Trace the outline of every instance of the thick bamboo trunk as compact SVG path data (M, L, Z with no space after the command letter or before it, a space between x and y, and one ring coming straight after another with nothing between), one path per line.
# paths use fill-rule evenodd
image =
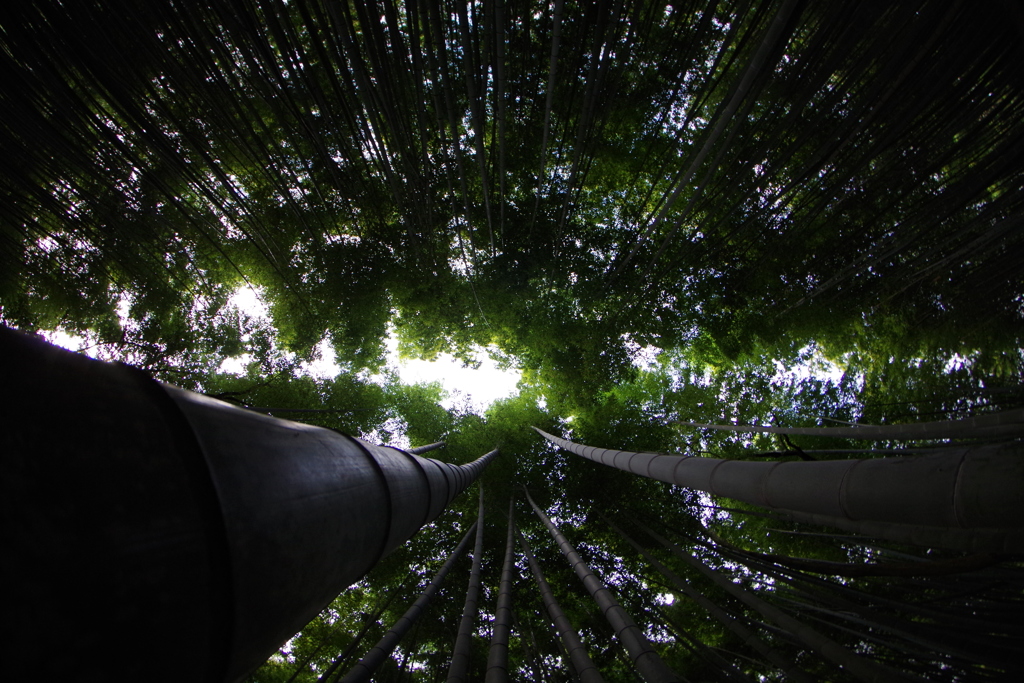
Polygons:
M461 467L370 444L324 429L277 419L162 384L127 366L102 363L52 346L27 335L0 328L0 372L6 392L19 399L6 413L8 426L0 436L0 506L5 520L5 549L18 563L4 565L1 585L19 587L3 599L6 619L19 626L7 644L39 664L40 679L58 678L73 669L83 679L104 677L106 666L94 656L99 642L117 642L124 648L120 666L124 677L162 680L235 681L259 665L338 594L439 513L476 478L495 453ZM169 665L154 674L152 661L178 662L183 652L190 652L187 672ZM63 646L54 653L33 634L46 633Z
M581 683L603 683L604 679L588 655L579 636L557 601L526 539L519 533L519 540L530 567L549 617L557 630L572 665Z
M508 526L506 548L500 580L491 641L488 656L485 683L505 683L509 682L508 663L508 648L511 626L511 605L513 588L514 554L514 501L510 499L508 517Z
M537 515L548 529L566 558L611 625L617 637L629 654L632 663L647 683L676 683L682 680L665 665L636 624L619 604L605 584L599 579L582 559L565 537L526 492L527 498Z
M398 619L395 624L343 679L341 683L357 683L371 680L375 671L390 654L409 630L416 622L433 598L443 581L465 549L471 536L479 527L479 522L472 526L435 575L427 587L403 616Z
M802 462L759 462L675 456L604 449L577 444L537 430L540 434L560 447L590 460L647 477L786 512L794 520L828 525L891 540L982 552L1023 552L1024 546L1024 460L1018 443L966 447L918 457Z
M481 565L483 542L484 507L483 490L481 486L479 493L478 517L476 525L476 537L469 581L467 589L466 598L447 678L448 683L460 683L467 678L474 626L478 615L478 598L481 582Z

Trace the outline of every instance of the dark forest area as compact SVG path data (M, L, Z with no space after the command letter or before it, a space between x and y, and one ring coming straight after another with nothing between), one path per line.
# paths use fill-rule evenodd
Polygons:
M1012 681L1024 674L1024 518L1020 518L1024 419L1024 10L1016 3L759 0L468 0L155 0L151 2L33 0L0 8L0 325L45 339L72 338L92 358L129 364L159 381L251 411L411 450L473 474L445 509L379 560L294 635L232 674L248 683L495 681ZM485 406L448 401L439 383L404 383L388 362L389 339L404 357L432 360L447 353L471 366L482 353L521 376L516 394ZM67 653L13 667L43 680L73 675L82 659ZM421 615L371 669L369 652L422 594ZM94 646L119 681L117 638ZM258 316L237 304L239 291L257 296L269 313ZM194 680L220 680L210 667L198 655ZM307 372L318 359L337 364L333 377ZM388 493L396 518L405 502ZM48 637L19 633L12 644Z

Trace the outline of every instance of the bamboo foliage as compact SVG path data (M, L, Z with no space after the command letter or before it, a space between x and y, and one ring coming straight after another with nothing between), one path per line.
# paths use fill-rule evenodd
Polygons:
M329 328L355 345L360 334L331 321L315 277L300 277L292 254L350 238L385 246L380 259L433 276L446 269L454 243L474 285L528 255L549 278L562 279L548 253L570 258L574 272L605 280L604 293L589 309L640 329L660 319L668 297L691 287L710 294L701 309L771 299L797 319L864 295L884 317L903 301L917 320L1004 320L1016 295L1004 290L1019 272L1020 158L1024 101L1015 85L1017 49L1007 22L971 11L962 3L940 7L924 2L887 8L845 2L805 8L790 1L565 4L487 3L304 2L236 5L208 0L194 13L161 2L146 8L105 0L93 13L44 1L9 12L1 56L14 87L4 98L6 159L0 174L11 198L3 218L5 267L29 254L20 283L62 284L43 264L41 248L71 277L78 256L97 299L74 314L83 320L115 305L96 279L105 274L121 292L158 287L165 306L185 306L184 292L213 293L231 278L279 292L306 326ZM669 336L677 316L723 339L720 317L679 301L652 334ZM41 303L28 296L11 315L30 320ZM773 287L757 263L778 261ZM387 318L387 302L375 294L372 303ZM481 296L480 318L497 314ZM573 297L593 296L572 282ZM729 284L727 296L715 285L721 275ZM639 163L622 164L623 149Z

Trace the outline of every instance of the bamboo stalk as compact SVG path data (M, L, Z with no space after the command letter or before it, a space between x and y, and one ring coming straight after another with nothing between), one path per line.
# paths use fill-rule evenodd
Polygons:
M479 521L471 527L435 575L430 583L413 604L381 639L349 672L340 683L357 683L371 680L375 671L391 653L404 636L423 613L440 587L443 581L465 549L471 536L478 527Z
M446 446L446 442L436 442L431 444L415 448L408 449L407 452L416 455L418 455L435 450Z
M451 662L447 679L448 683L460 683L466 679L468 673L473 627L478 615L478 598L481 582L481 564L483 547L484 509L484 499L482 485L479 490L479 498L478 517L476 525L476 536L473 559L463 612L460 622L457 638L453 649Z
M578 576L609 622L619 640L628 652L632 662L643 678L650 683L674 683L681 680L673 671L666 666L636 624L621 606L604 583L600 580L583 560L565 537L533 500L527 491L527 498L535 512L547 528Z
M508 528L505 554L500 581L491 642L488 656L485 683L505 683L509 680L508 667L508 645L511 627L511 606L513 586L514 556L514 500L510 498L508 517Z
M908 439L985 438L1009 437L1024 434L1024 409L1016 409L993 413L988 413L960 420L927 422L895 425L858 425L847 427L826 427L800 428L740 425L720 425L689 422L676 422L686 426L747 433L772 433L794 435L808 435L871 440Z
M695 589L687 582L654 557L616 525L602 516L605 521L619 536L635 549L679 590L699 604L714 618L735 634L741 642L749 647L786 673L787 679L796 683L811 683L813 679L805 672L797 667L793 661L785 657L782 653L766 644L753 632Z
M977 446L917 457L803 462L759 462L676 456L595 448L560 439L535 428L546 439L581 457L643 476L785 512L797 521L822 524L896 541L985 552L1021 552L1024 548L1024 464L1019 444Z
M713 570L693 555L685 553L678 546L638 521L638 526L678 557L698 571L728 593L799 639L804 645L865 683L901 682L906 680L902 675L856 654L819 632L729 580L722 573Z
M569 656L570 661L575 669L581 683L603 683L603 678L589 656L576 631L562 610L542 572L526 539L517 529L519 540L539 590L543 602Z
M330 679L360 644L372 625L376 624L381 615L399 595L403 584L398 590L392 591L386 600L381 601L382 603L369 618L365 619L365 623L350 643L332 662L328 667L317 679L317 683L322 683ZM299 668L286 683L291 683L300 674ZM337 677L341 676L340 671Z

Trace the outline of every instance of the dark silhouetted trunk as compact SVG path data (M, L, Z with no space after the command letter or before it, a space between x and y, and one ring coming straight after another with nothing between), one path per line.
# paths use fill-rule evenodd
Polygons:
M6 526L6 549L20 560L4 573L4 585L27 587L5 600L6 619L20 628L8 645L22 652L34 652L33 635L44 632L65 645L47 657L40 678L49 678L49 666L87 679L88 666L107 667L95 657L96 643L118 642L124 649L119 671L126 678L151 677L153 661L174 662L190 651L188 672L161 671L163 679L237 680L262 663L341 592L443 511L484 469L496 451L462 467L374 445L326 429L280 420L157 382L129 366L102 363L3 328L0 332L0 371L6 390L20 399L6 415L19 430L6 430L0 438L0 494L6 517L33 521Z
M603 683L603 678L600 673L587 654L578 634L562 610L540 568L526 539L520 534L519 539L538 587L543 602L568 654L570 662L575 669L576 674L582 683Z

